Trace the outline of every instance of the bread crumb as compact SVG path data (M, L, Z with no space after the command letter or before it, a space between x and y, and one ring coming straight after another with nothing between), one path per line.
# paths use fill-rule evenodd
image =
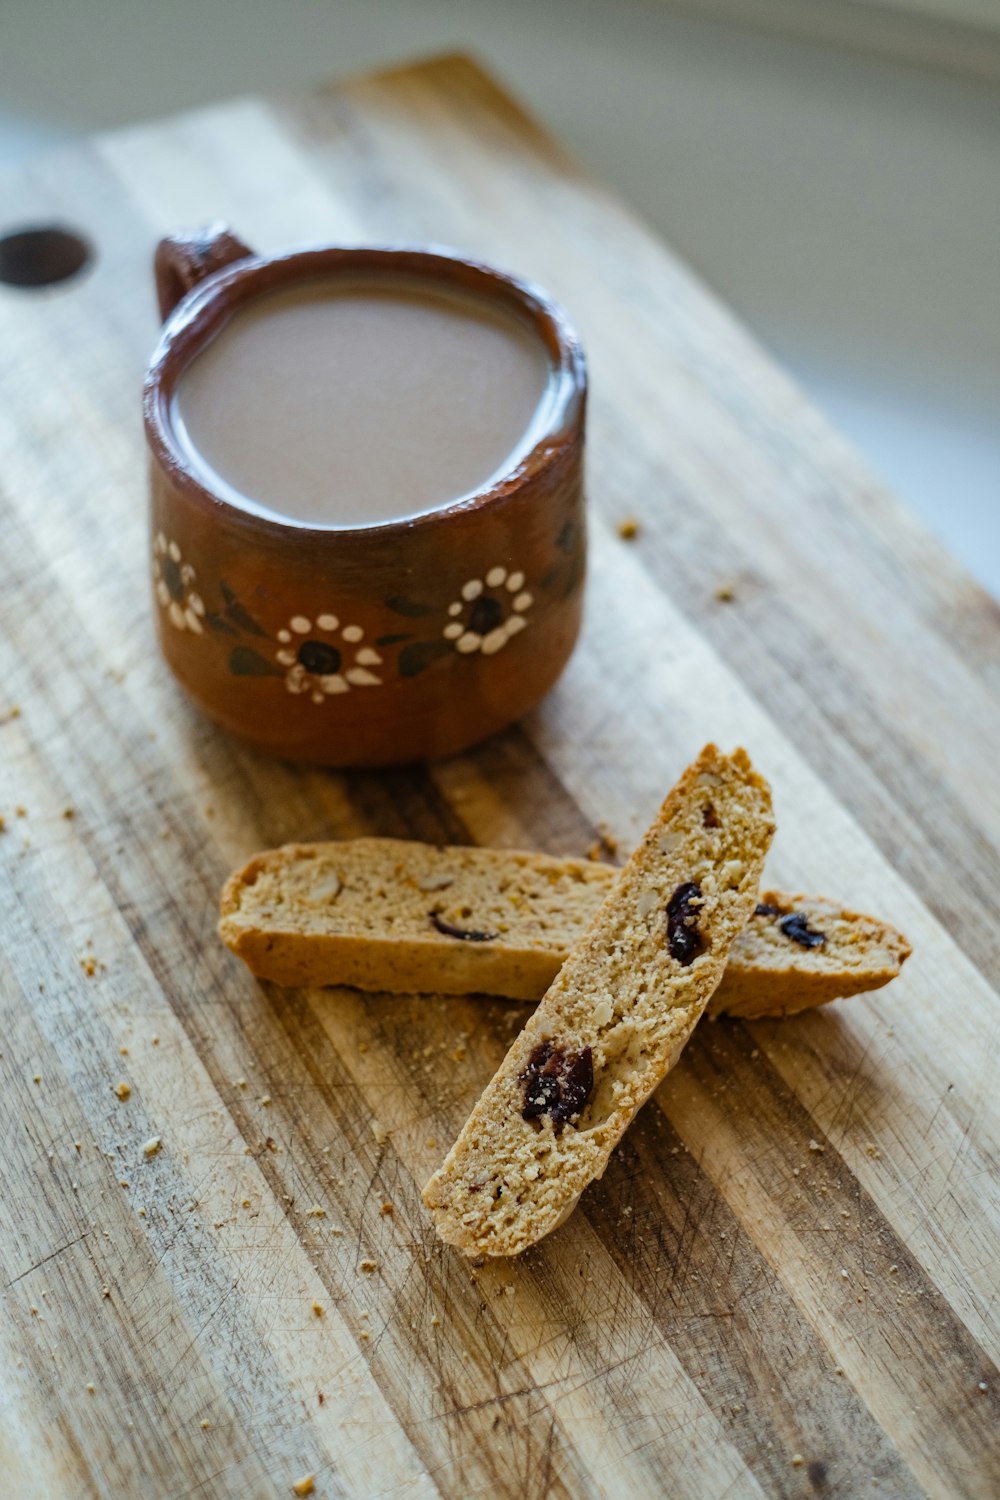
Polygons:
M792 1455L791 1460L792 1467L801 1467L804 1463L804 1459L802 1455L798 1453Z
M146 1141L143 1147L143 1153L147 1158L152 1157L159 1153L162 1144L160 1136L155 1136Z
M292 1490L295 1495L300 1497L304 1497L313 1493L315 1486L315 1478L313 1474L308 1474L303 1476L292 1485Z
M22 709L15 704L0 717L0 724L5 724L21 717Z
M373 1120L371 1127L374 1138L377 1144L382 1145L388 1140L388 1132L384 1126L377 1120Z
M714 592L715 598L720 602L730 602L734 599L735 590L731 584L726 583L717 587Z
M158 1046L160 1042L160 1037L157 1035L153 1035L151 1039L151 1044L154 1046Z
M364 1259L360 1261L360 1271L370 1274L377 1270L377 1262L371 1259Z
M130 1096L132 1092L131 1086L126 1081L122 1080L115 1087L114 1092L121 1101L127 1100Z
M323 1304L317 1300L313 1300L312 1305L312 1310L316 1318L322 1318L325 1310Z
M318 1204L314 1204L307 1211L307 1217L318 1218L326 1218L326 1210Z
M23 818L27 817L27 810L25 806L21 805L17 805L15 808L15 813L18 818Z
M622 519L618 524L617 529L618 536L623 540L631 540L635 538L639 531L639 523L636 518L630 516Z
M97 972L99 965L97 958L93 955L85 955L79 959L79 965L88 978L94 977Z
M261 1106L268 1107L272 1105L272 1099L270 1095L265 1095L261 1097L260 1102Z
M978 1383L978 1388L979 1392L984 1393L988 1390L988 1385L986 1381L980 1380Z
M92 1383L87 1383L85 1387L86 1392L91 1395L95 1394L95 1385Z
M425 1144L425 1148L432 1150L437 1148L438 1143L435 1137L431 1136L426 1139Z
M201 1419L200 1425L203 1430L207 1430L210 1426L210 1422L206 1419Z
M42 1074L38 1073L33 1076L33 1082L37 1085L41 1083L42 1079Z
M360 1340L364 1341L368 1341L370 1338L370 1334L368 1330L361 1330L358 1336Z
M382 1215L392 1215L394 1212L394 1205L388 1201L383 1201L380 1211Z
M810 1139L808 1148L810 1152L817 1153L825 1153L825 1146L814 1139Z
M867 1155L871 1158L877 1160L881 1160L881 1152L874 1142L867 1142L864 1148Z

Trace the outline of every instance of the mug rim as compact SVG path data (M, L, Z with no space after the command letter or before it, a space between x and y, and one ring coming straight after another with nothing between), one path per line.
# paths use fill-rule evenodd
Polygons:
M582 344L562 307L538 284L439 244L395 242L376 245L306 245L267 255L249 254L209 275L186 293L164 322L143 385L144 428L154 456L176 486L207 511L283 539L379 539L492 507L534 480L572 440L586 398L587 368ZM180 444L170 420L169 408L178 380L231 314L261 295L315 275L357 271L387 272L400 260L402 274L469 289L468 276L526 314L547 350L554 377L544 427L530 449L490 484L424 513L360 526L319 526L242 507L202 481Z

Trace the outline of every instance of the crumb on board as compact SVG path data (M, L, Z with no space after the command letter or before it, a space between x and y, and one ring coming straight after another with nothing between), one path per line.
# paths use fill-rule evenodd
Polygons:
M377 1120L373 1120L371 1125L372 1133L377 1144L382 1145L388 1140L388 1130Z
M76 815L75 810L72 806L68 806L63 809L62 816L67 821L72 820Z
M825 1153L825 1146L816 1140L814 1139L810 1139L808 1148L811 1153Z
M881 1151L874 1142L870 1141L866 1143L864 1148L866 1155L875 1160L881 1160Z
M15 808L15 813L18 818L27 818L27 808L23 805L17 805Z
M5 724L16 720L21 717L22 711L19 705L13 705L0 716L0 724Z
M804 1463L804 1459L802 1455L798 1453L794 1453L791 1458L791 1463L793 1467L801 1467Z
M374 1273L377 1269L377 1262L367 1258L360 1261L360 1270L367 1274Z
M269 1095L263 1095L260 1100L261 1107L270 1107L272 1103L272 1097Z
M722 583L715 589L714 594L717 601L725 603L730 602L734 599L735 593L733 585L729 583Z
M311 1304L313 1313L316 1318L322 1318L325 1310L323 1304L319 1301L314 1299Z
M33 1081L36 1085L40 1084L42 1080L42 1076L39 1072L33 1075Z
M598 836L588 848L587 856L590 861L595 862L614 858L619 850L619 842L617 838L605 824L599 824L596 831Z
M632 540L638 535L639 529L639 523L637 519L631 515L622 519L617 526L617 532L619 537L623 540Z
M381 1206L380 1211L381 1214L386 1216L394 1214L394 1205L389 1201L384 1201Z
M162 1142L160 1136L154 1136L147 1140L143 1146L143 1154L148 1158L157 1155L161 1149Z
M95 1387L94 1383L87 1383L85 1387L86 1392L91 1395L95 1394Z
M99 962L95 955L90 954L82 956L79 960L79 965L87 977L91 978L95 976L99 967Z
M119 1100L124 1101L128 1099L132 1092L131 1086L125 1080L121 1080L115 1087L114 1091Z
M297 1496L302 1497L308 1496L314 1492L315 1486L315 1476L310 1473L303 1476L293 1483L292 1488L293 1493Z
M208 1419L202 1419L200 1423L201 1428L205 1430L209 1429L210 1423Z
M307 1217L316 1218L326 1218L326 1211L321 1205L314 1203L307 1211Z

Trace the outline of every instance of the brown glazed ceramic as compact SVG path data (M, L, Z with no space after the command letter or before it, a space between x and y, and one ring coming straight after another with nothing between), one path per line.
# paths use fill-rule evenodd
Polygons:
M165 326L145 383L144 414L151 459L151 560L158 637L169 667L196 703L219 724L259 748L291 759L334 766L373 766L457 752L508 724L536 704L561 673L577 637L581 616L586 534L582 478L586 378L583 351L563 314L542 291L482 264L420 248L320 248L259 258L221 225L162 241L156 253L157 287ZM415 276L511 305L528 315L548 350L556 381L550 428L518 466L480 494L414 519L352 529L313 528L245 512L212 492L194 473L171 429L170 404L180 374L237 308L260 294L308 278L358 272Z

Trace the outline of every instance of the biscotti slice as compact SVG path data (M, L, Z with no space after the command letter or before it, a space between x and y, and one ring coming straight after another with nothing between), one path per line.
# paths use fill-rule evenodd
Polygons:
M904 935L881 920L845 909L824 897L768 891L760 895L752 917L735 942L723 978L707 1009L708 1014L727 1014L749 1019L787 1016L849 996L879 988L895 978L912 950Z
M484 1092L449 1155L423 1191L440 1237L470 1255L504 1256L518 1254L564 1221L587 1183L603 1173L612 1150L636 1112L676 1060L722 976L730 946L754 909L764 858L774 830L769 788L741 748L727 757L710 744L680 779L611 891Z
M293 986L342 984L380 991L501 994L516 999L539 1000L619 877L619 869L585 860L502 850L436 846L392 839L363 838L335 843L287 846L256 856L229 880L222 895L220 931L224 941L260 977ZM896 976L911 949L892 927L821 898L769 892L733 944L722 982L707 1009L751 1018L786 1015L883 985Z
M458 847L446 848L392 839L362 838L344 842L287 846L257 856L230 878L222 894L219 932L225 943L259 976L289 986L343 984L374 991L501 994L520 999L539 999L554 978L568 949L583 932L620 873L609 866L532 854Z

